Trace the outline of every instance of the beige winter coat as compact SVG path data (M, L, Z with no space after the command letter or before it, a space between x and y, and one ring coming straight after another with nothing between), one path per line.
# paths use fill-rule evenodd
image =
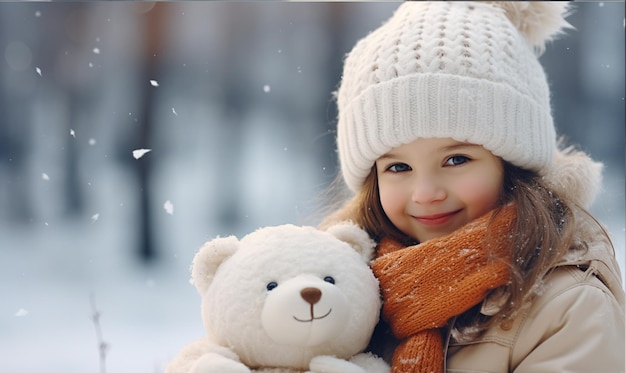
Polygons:
M542 290L534 302L517 317L511 329L505 331L497 325L487 331L479 340L466 344L451 341L447 353L447 372L531 372L535 373L594 372L602 373L624 372L625 352L624 294L621 284L620 272L611 247L599 228L579 227L579 237L589 244L588 251L583 254L572 251L552 273L547 276ZM483 305L483 313L490 314L491 304L487 300Z

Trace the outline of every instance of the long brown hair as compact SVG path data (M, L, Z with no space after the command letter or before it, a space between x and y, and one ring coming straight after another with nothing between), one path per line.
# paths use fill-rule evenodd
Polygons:
M492 318L479 315L480 305L460 316L457 322L461 332L465 337L471 338L498 322L505 329L519 309L537 293L544 277L557 263L574 243L575 224L575 215L572 209L582 209L547 187L537 173L520 168L504 161L504 180L498 208L512 201L516 207L516 223L511 232L512 242L511 248L510 281L503 289L498 289L508 300ZM419 243L398 230L388 219L380 202L376 168L374 166L356 195L336 218L348 218L353 220L369 233L372 238L378 242L385 238L391 238L405 245L413 245Z

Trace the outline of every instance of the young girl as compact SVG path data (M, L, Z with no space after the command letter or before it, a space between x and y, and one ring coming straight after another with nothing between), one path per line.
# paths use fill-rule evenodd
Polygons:
M606 232L586 210L600 184L601 166L581 152L558 148L551 112L548 83L538 58L546 43L568 25L564 19L567 2L476 3L472 2L404 2L387 22L358 42L345 60L343 77L337 95L339 113L337 143L343 179L355 196L323 222L322 227L338 220L356 220L380 243L372 268L379 279L384 300L383 318L370 343L371 350L391 362L393 372L624 372L624 295L612 245Z

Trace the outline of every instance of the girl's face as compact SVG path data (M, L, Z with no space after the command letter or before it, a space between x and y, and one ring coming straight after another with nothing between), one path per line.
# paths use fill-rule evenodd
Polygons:
M384 212L393 224L405 234L421 242L450 233L484 214L497 206L503 186L503 165L501 159L479 145L460 142L447 138L417 139L411 143L394 148L376 161L380 199Z

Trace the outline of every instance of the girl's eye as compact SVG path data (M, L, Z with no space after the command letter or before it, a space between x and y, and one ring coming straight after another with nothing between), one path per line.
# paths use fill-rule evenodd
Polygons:
M386 169L389 171L395 173L406 172L411 170L411 168L409 165L402 163L395 163L397 164L393 164Z
M455 166L463 164L469 161L470 160L468 157L460 155L456 155L447 159L444 165L445 166Z
M325 276L323 280L326 282L333 284L335 284L335 280L334 278L330 276Z
M277 282L271 281L273 282L269 282L266 286L266 288L269 292L270 291L274 289L278 286Z

